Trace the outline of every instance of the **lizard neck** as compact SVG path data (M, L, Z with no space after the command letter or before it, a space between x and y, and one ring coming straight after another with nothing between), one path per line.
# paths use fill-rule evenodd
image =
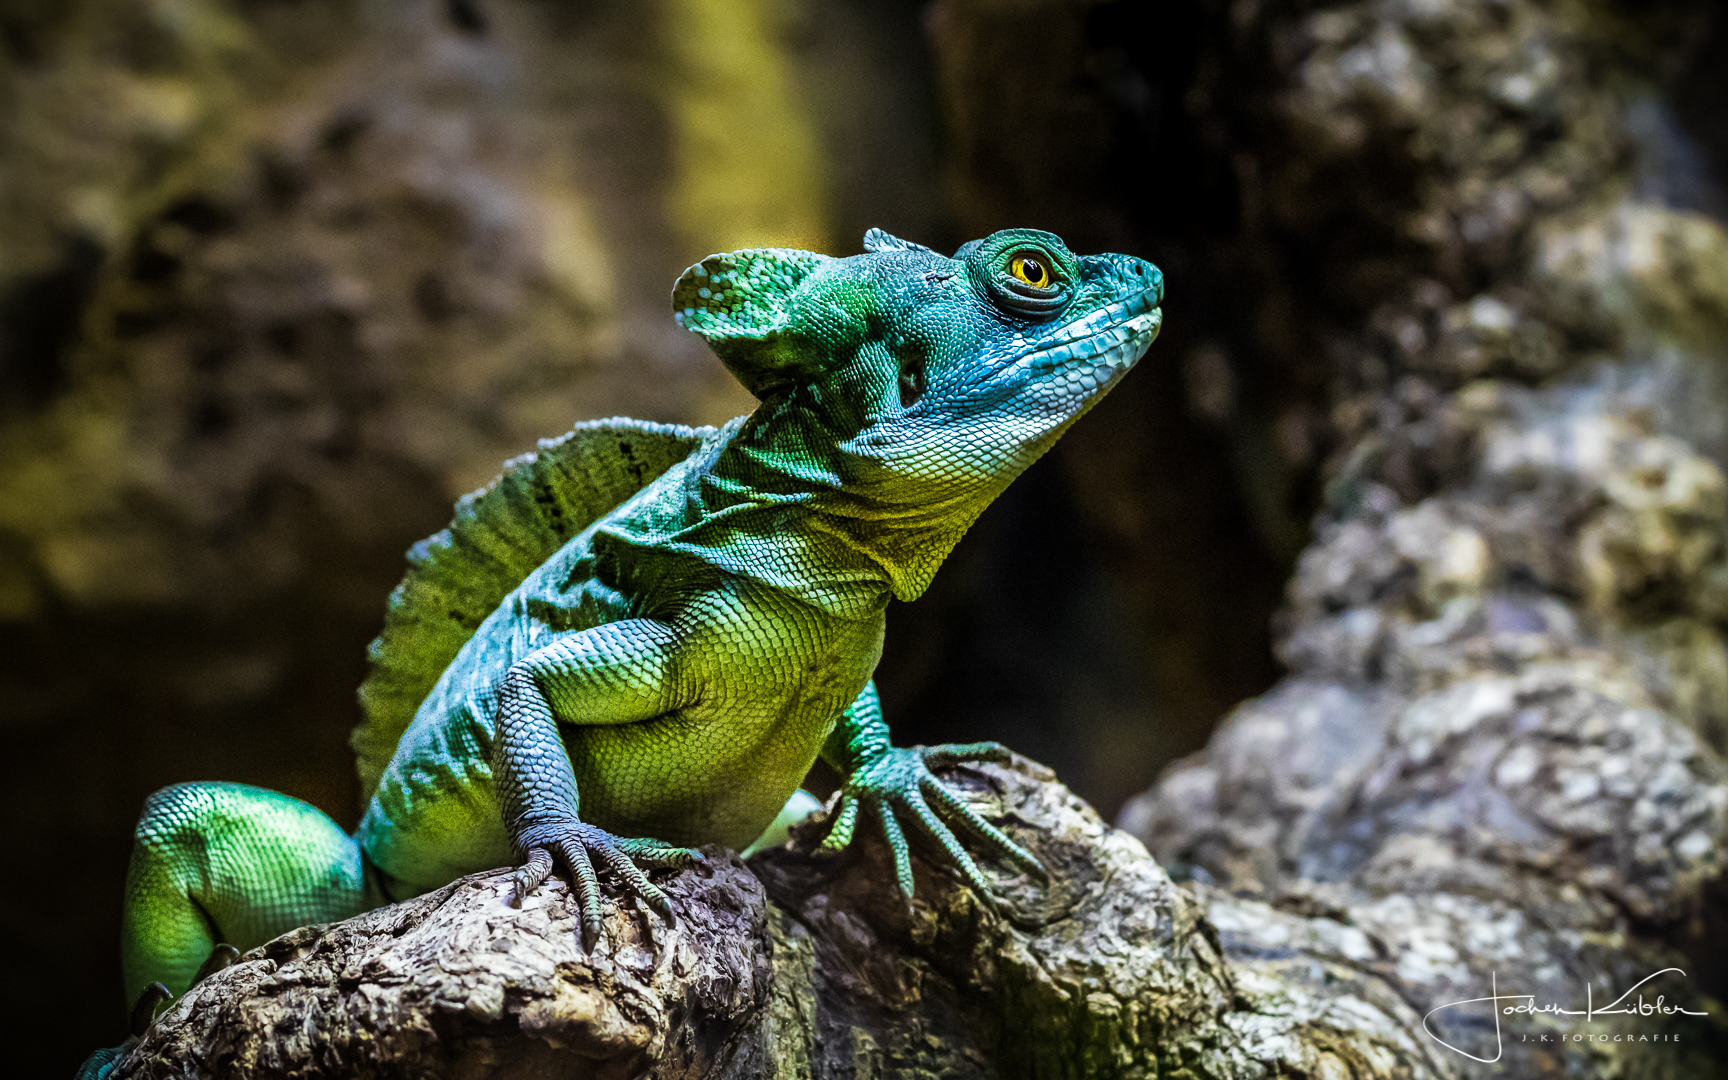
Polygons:
M814 582L843 580L859 588L869 582L882 598L914 599L926 589L938 568L996 492L953 492L940 496L906 497L870 463L850 455L823 427L809 403L768 402L748 417L699 476L704 521L728 520L729 532L746 542L771 538L771 545L815 571ZM819 592L832 586L817 584Z

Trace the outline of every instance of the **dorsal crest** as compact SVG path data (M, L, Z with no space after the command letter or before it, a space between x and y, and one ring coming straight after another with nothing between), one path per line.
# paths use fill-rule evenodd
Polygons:
M409 549L407 573L390 596L384 629L369 647L370 672L359 693L365 717L351 735L365 800L369 797L424 698L478 627L525 578L586 527L684 459L715 430L614 418L583 423L558 439L542 440L537 450L510 460L493 483L458 500L451 525Z

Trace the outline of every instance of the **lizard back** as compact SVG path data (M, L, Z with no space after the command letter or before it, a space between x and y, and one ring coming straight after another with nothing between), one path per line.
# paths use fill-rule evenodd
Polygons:
M560 438L541 441L537 450L509 460L493 483L458 500L451 525L408 549L408 570L389 598L384 629L368 648L370 671L359 692L364 718L350 736L366 804L424 698L473 633L515 587L583 529L684 459L715 429L666 425L617 417L580 423Z

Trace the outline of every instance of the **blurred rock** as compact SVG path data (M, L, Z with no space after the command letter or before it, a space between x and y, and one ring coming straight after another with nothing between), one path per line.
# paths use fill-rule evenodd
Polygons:
M1728 834L1728 666L1720 595L1725 572L1723 312L1728 234L1715 218L1627 197L1657 74L1604 34L1591 9L1528 4L1354 3L1241 23L1241 36L1267 35L1286 81L1278 107L1312 150L1283 164L1274 214L1300 231L1321 200L1348 199L1353 218L1380 207L1383 244L1401 254L1359 285L1375 301L1364 323L1328 327L1339 438L1313 545L1301 556L1278 627L1288 679L1231 716L1207 746L1126 808L1120 821L1168 865L1291 911L1323 910L1374 938L1405 999L1429 1009L1489 990L1567 1003L1589 982L1600 1000L1667 966L1685 969L1697 983L1664 982L1670 1001L1720 995L1725 971L1719 936ZM1489 1027L1488 1013L1453 1010L1434 1021L1443 1038L1499 1065L1451 1059L1462 1075L1709 1075L1705 1060L1576 1038L1629 1029L1547 1014ZM1718 1041L1723 1020L1679 1015L1661 1021L1684 1045ZM1361 170L1327 194L1312 188L1344 161ZM1367 177L1367 164L1395 146L1402 170Z

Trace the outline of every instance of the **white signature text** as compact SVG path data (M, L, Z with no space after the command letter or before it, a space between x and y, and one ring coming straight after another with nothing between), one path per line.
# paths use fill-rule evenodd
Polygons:
M1423 1029L1432 1038L1446 1048L1478 1062L1494 1063L1499 1061L1503 1051L1500 1016L1547 1014L1558 1016L1581 1016L1587 1024L1599 1017L1625 1015L1648 1016L1688 1015L1705 1017L1708 1013L1667 1004L1664 996L1657 996L1653 1002L1647 1002L1640 988L1662 975L1673 973L1685 978L1685 971L1671 966L1645 977L1609 1005L1602 1007L1594 1006L1592 988L1586 983L1586 1007L1582 1010L1565 1009L1557 1003L1538 1005L1533 995L1498 995L1496 973L1491 973L1491 995L1447 1003L1432 1010L1423 1018ZM1493 1057L1479 1057L1447 1042L1434 1032L1428 1023L1431 1018L1450 1009L1484 1002L1491 1003L1495 1022L1496 1049ZM1630 1039L1657 1041L1677 1041L1677 1037L1670 1035L1644 1036L1618 1036L1582 1034L1574 1036L1554 1035L1553 1040L1600 1041ZM1548 1034L1534 1037L1526 1036L1524 1041L1551 1041ZM1627 1002L1634 993L1639 993L1635 1001Z

